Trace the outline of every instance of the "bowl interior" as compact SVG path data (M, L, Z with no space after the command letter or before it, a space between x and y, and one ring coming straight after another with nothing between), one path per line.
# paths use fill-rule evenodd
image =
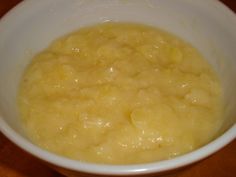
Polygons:
M224 90L225 106L225 123L222 128L222 132L230 127L235 123L236 113L236 84L235 80L236 70L236 52L235 48L236 44L236 23L235 16L224 7L217 2L208 1L182 0L175 1L171 0L138 0L134 1L130 0L102 0L104 1L96 0L91 1L81 0L72 0L69 2L62 0L50 0L46 1L40 1L24 2L2 19L0 23L0 122L2 121L15 131L26 138L24 133L21 128L16 105L16 98L19 81L24 69L34 54L45 48L53 40L61 36L84 26L107 21L114 21L137 22L157 26L179 36L194 45L205 57L215 69L221 79Z

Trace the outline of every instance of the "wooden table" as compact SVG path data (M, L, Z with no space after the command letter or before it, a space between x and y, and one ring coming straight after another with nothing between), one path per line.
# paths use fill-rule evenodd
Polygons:
M37 159L33 157L16 146L7 139L4 135L0 133L0 177L61 177L63 176L54 171ZM204 160L186 168L181 170L174 174L169 175L168 177L236 177L236 140L218 152ZM6 13L10 9L22 0L0 0L0 17ZM236 0L222 0L224 3L236 12ZM81 174L81 176L94 176L92 175L87 175Z

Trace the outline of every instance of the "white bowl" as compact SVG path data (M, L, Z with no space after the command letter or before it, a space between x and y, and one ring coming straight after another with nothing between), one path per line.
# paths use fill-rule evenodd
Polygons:
M11 140L16 144L28 152L45 161L59 168L63 168L74 174L78 171L100 174L113 174L117 175L144 174L155 172L161 172L181 167L190 164L206 157L215 152L233 140L236 136L236 127L235 123L236 113L236 52L235 48L236 44L236 16L222 4L215 0L180 0L176 1L170 0L105 0L71 0L67 1L63 0L44 0L40 1L25 1L20 4L3 17L0 22L0 130ZM62 157L46 151L38 147L31 142L22 131L18 116L16 105L16 95L20 77L31 56L46 47L53 39L86 25L112 20L110 21L124 21L137 22L154 25L171 32L179 36L193 44L210 62L220 76L224 88L225 104L225 123L218 138L203 147L192 152L173 159L144 164L132 165L101 165L72 160Z

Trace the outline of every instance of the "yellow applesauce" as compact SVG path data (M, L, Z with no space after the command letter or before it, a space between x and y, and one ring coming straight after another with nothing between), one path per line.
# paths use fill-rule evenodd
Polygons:
M130 164L150 162L172 158L191 151L211 141L216 135L221 126L223 109L221 84L216 74L208 63L198 51L189 44L169 33L153 27L139 24L112 22L108 22L80 29L53 42L48 48L36 55L26 69L21 81L18 96L18 103L23 125L27 133L34 143L45 149L70 158L90 162L110 164Z

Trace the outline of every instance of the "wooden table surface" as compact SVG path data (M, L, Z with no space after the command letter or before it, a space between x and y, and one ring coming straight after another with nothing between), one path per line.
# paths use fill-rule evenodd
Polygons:
M34 157L25 152L16 146L7 139L4 135L0 133L0 177L63 177ZM197 163L168 176L169 177L236 177L236 139L224 148L213 155ZM0 0L0 17L6 13L10 9L22 0ZM236 0L222 0L226 5L236 12ZM87 175L92 177L94 175ZM85 176L82 173L81 176Z

